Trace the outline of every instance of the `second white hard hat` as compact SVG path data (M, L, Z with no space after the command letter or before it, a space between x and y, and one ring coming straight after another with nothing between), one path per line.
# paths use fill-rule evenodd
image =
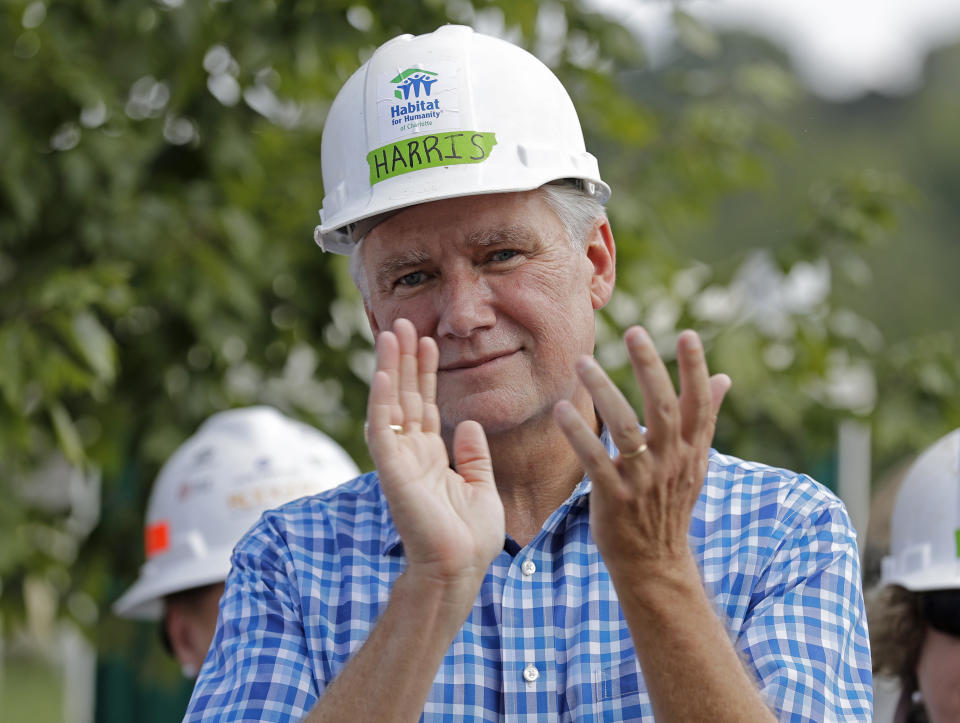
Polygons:
M585 191L604 203L611 189L601 180L596 158L586 151L578 116L569 95L551 70L532 54L504 40L476 33L469 27L449 25L422 36L402 35L383 44L348 80L334 100L323 130L321 157L325 195L314 239L327 251L349 254L356 242L380 216L411 205L453 197L534 189L552 180L576 179Z
M235 543L255 523L263 511L300 497L319 492L356 477L359 470L344 450L319 430L286 417L271 407L260 406L219 412L205 421L196 433L177 449L162 468L149 498L144 536L147 559L135 584L114 604L114 612L123 617L155 619L161 617L165 595L225 580L230 568L230 556Z
M892 515L890 553L882 562L882 584L897 584L914 591L960 588L960 428L940 439L921 454L909 469L900 487Z

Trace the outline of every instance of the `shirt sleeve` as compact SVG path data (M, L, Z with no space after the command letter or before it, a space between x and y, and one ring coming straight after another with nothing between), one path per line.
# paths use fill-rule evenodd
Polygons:
M811 508L804 506L792 509L777 526L771 560L755 583L748 611L737 644L757 672L762 693L783 721L868 721L872 719L872 673L860 568L855 535L842 502L831 496Z
M266 516L235 548L221 604L216 633L194 689L184 721L192 723L203 721L299 721L311 709L319 695L309 658L302 621L300 599L295 583L296 574L282 538Z

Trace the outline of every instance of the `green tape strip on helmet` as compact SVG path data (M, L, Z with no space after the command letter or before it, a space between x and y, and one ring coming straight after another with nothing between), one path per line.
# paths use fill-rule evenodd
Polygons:
M422 135L381 146L367 154L371 186L381 181L407 173L429 168L451 165L480 163L488 158L497 142L494 132L462 131Z

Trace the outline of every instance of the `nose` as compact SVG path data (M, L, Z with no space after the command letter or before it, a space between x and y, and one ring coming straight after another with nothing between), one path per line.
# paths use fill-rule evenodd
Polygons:
M445 336L466 338L478 330L491 327L496 323L496 316L492 302L492 291L483 276L472 270L450 275L443 281L443 293L439 295L440 307L437 311L437 337Z

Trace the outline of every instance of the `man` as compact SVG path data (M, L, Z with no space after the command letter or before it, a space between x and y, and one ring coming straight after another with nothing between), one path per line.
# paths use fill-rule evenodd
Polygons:
M263 511L299 497L320 492L356 476L358 469L344 450L319 430L286 417L271 407L259 406L218 412L206 420L195 433L178 448L162 468L149 498L144 537L147 560L136 582L113 606L119 616L137 619L162 620L161 634L165 644L188 678L195 678L210 646L216 626L219 603L230 566L230 554L235 543L255 523Z
M870 720L870 667L854 535L840 501L805 476L725 457L709 450L717 411L730 382L724 375L708 376L698 336L687 331L678 338L679 398L645 330L631 327L624 338L644 399L646 428L594 360L594 312L609 300L615 280L615 244L602 205L610 193L584 144L575 110L563 87L540 61L509 43L448 25L427 36L397 38L382 46L344 86L331 108L323 138L324 205L318 239L326 249L351 254L351 267L376 338L377 365L368 403L368 443L378 470L343 487L268 515L236 549L216 637L194 693L188 720L445 720L775 720ZM414 103L396 88L415 72L437 81Z

